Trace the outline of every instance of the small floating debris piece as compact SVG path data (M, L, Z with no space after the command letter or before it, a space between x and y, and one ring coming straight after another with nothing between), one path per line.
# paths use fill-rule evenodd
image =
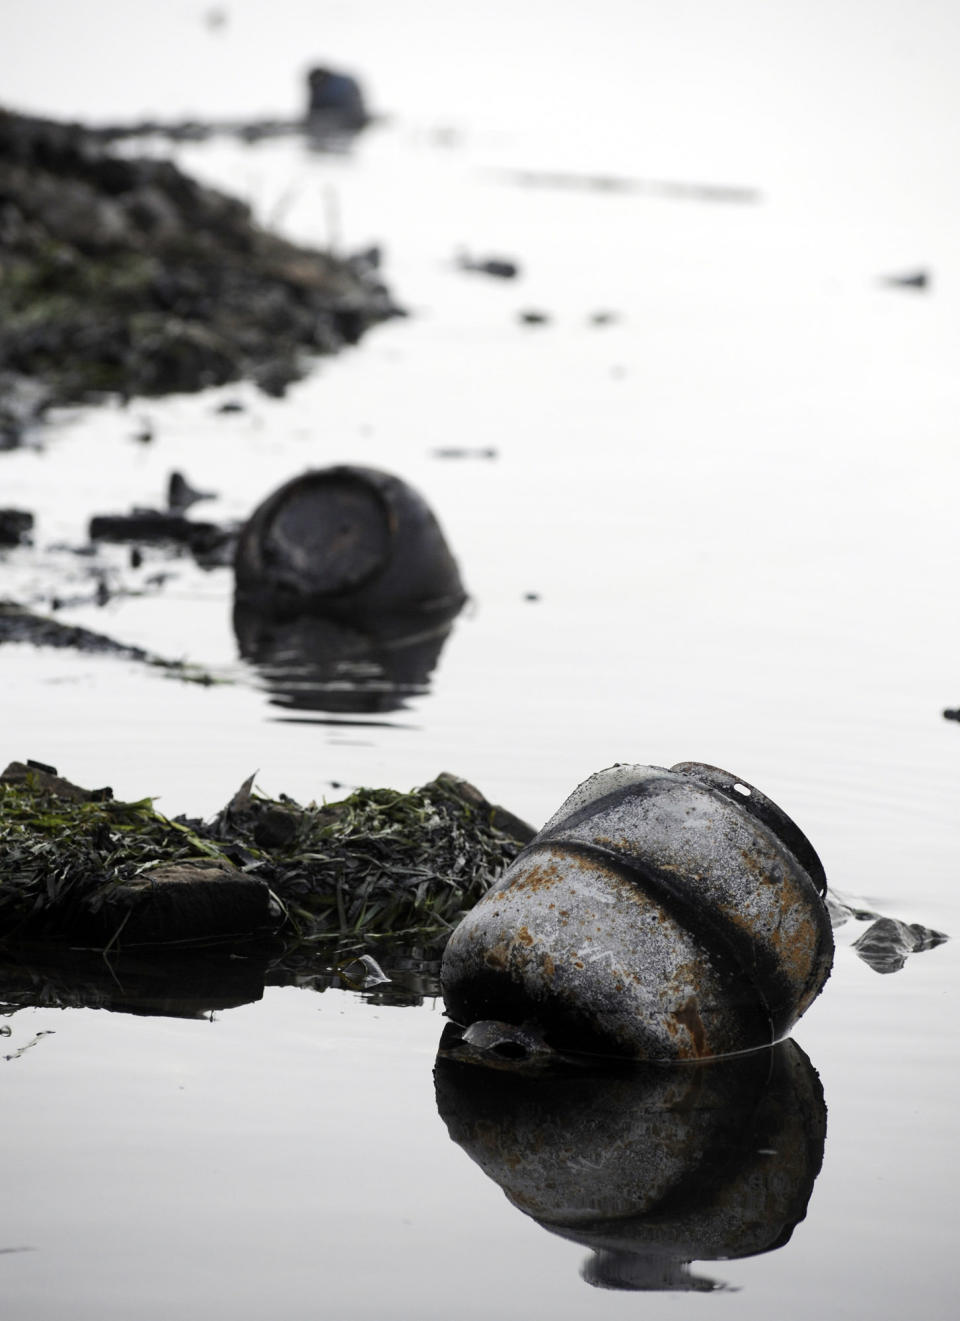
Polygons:
M665 1061L712 1057L766 1046L785 1035L823 987L831 969L834 948L822 865L809 841L785 813L758 790L725 771L698 763L681 763L671 768L616 765L591 777L580 786L470 912L450 938L444 954L441 978L447 1013L460 1025L485 1020L535 1024L554 1048Z
M924 269L920 269L915 271L883 277L881 281L886 287L921 292L926 292L932 289L933 278L931 271Z
M908 924L896 919L880 917L853 943L852 947L862 959L876 972L886 974L901 970L910 954L931 949L950 939L946 934L915 923Z
M458 260L458 265L460 269L468 272L482 274L501 279L516 279L520 273L519 265L516 261L500 257L491 257L480 259L474 259L463 253Z
M499 456L497 449L490 447L471 447L448 446L435 448L431 452L433 457L447 459L465 459L469 458L482 459L495 459Z
M368 954L361 954L338 966L337 971L341 979L353 990L369 990L378 986L390 984L391 980L372 956Z
M215 498L215 493L194 488L180 471L172 471L169 477L167 491L167 506L172 511L183 511L198 501L211 499Z
M15 546L29 541L34 524L34 517L32 513L14 508L2 508L0 512L0 546Z
M25 1052L38 1044L41 1039L47 1036L55 1034L55 1030L48 1029L37 1032L32 1039L11 1053L3 1056L5 1061L11 1061L21 1057Z

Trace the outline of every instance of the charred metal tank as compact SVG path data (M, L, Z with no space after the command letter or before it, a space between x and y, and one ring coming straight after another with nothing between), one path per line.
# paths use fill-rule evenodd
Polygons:
M826 1110L819 1078L804 1053L792 1041L734 1058L669 1068L640 1064L624 1068L534 1069L508 1064L483 1068L447 1025L435 1069L436 1102L451 1138L504 1192L511 1203L550 1232L592 1250L581 1272L591 1285L630 1290L711 1290L719 1283L689 1270L690 1263L751 1256L783 1247L804 1215L822 1162L826 1131Z
M820 991L832 967L833 936L825 901L826 881L820 859L798 826L757 789L727 772L697 763L682 763L670 768L618 765L589 777L571 796L454 931L443 955L442 982L445 1005L454 1022L466 1025L484 1020L532 1024L552 1047L660 1061L699 1059L759 1048L783 1037Z
M345 465L307 472L287 482L260 504L240 531L235 558L236 603L276 619L311 614L360 626L405 620L411 629L454 617L466 599L459 571L437 521L422 497L398 477L372 468Z

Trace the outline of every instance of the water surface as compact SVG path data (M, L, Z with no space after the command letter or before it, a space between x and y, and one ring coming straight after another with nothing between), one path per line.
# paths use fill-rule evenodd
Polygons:
M947 4L753 4L489 6L349 5L235 4L214 31L199 4L77 7L11 2L0 66L9 103L40 112L97 117L295 112L304 64L323 57L355 68L389 118L342 158L307 153L298 141L177 148L184 166L247 197L260 215L305 242L384 243L386 277L412 317L380 328L276 401L247 389L74 411L45 435L42 449L3 455L4 502L37 512L36 548L4 554L5 593L39 600L70 571L79 601L60 616L205 667L226 683L203 689L109 658L3 650L6 757L39 757L77 781L195 815L215 812L255 768L264 791L310 800L358 783L410 787L450 769L538 826L589 772L616 761L709 761L742 775L780 803L815 843L836 890L886 914L956 933L960 731L940 714L960 701L955 595L958 385L954 241L960 204L954 169L956 11ZM589 1286L579 1275L588 1252L525 1216L447 1134L431 1074L444 1021L438 1002L395 1008L346 991L269 987L259 1001L192 1020L27 1007L2 1020L4 1208L0 1268L9 1316L204 1316L215 1303L251 1319L278 1309L346 1316L658 1315L666 1299ZM418 487L439 515L472 596L420 691L377 715L277 707L262 676L237 654L229 571L106 555L112 585L142 590L96 607L83 562L50 547L83 542L90 515L161 501L172 468L219 495L197 515L242 519L267 492L304 467L345 461L382 465ZM677 1316L713 1308L739 1316L951 1316L956 1067L949 1026L958 978L954 943L910 957L901 973L878 976L848 948L863 924L840 927L835 974L794 1035L819 1076L828 1111L824 1157L805 1216L777 1251L690 1268L728 1289L671 1296ZM516 169L750 186L759 201L705 203L642 190L521 186ZM457 270L458 253L515 257L523 277L499 282ZM880 277L927 266L934 276L927 295L886 287ZM148 418L154 442L133 439Z

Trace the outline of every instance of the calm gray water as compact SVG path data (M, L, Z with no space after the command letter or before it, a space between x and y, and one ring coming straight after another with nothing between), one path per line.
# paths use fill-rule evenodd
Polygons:
M423 694L376 718L284 711L236 651L228 572L111 559L114 581L143 592L65 609L62 617L206 667L229 683L198 689L114 660L4 649L4 751L175 813L212 814L254 769L265 792L332 798L332 783L413 786L448 768L538 826L589 772L615 762L709 761L738 773L777 800L815 843L837 892L892 916L955 934L960 732L940 711L960 703L956 610L958 183L953 165L960 99L952 69L960 16L948 3L473 3L227 4L225 25L211 29L202 3L77 6L52 0L4 0L1 94L14 107L80 117L297 112L302 68L320 58L356 69L386 120L347 157L311 156L296 142L178 148L184 167L247 198L261 218L310 243L384 244L386 278L413 316L381 328L275 402L245 388L70 413L32 450L2 456L4 503L37 511L37 547L4 555L5 595L41 597L67 562L88 594L81 567L49 547L82 541L90 514L160 502L172 468L220 495L202 513L239 519L282 480L306 467L351 460L391 469L422 491L440 517L472 595ZM808 1068L796 1093L734 1082L744 1113L765 1117L752 1150L716 1179L753 1227L710 1218L716 1191L688 1180L683 1251L634 1253L633 1283L673 1285L670 1297L587 1283L591 1245L549 1231L510 1202L470 1141L470 1101L433 1085L443 1006L390 1007L342 990L271 988L258 1002L191 1020L29 1007L3 1019L0 1249L0 1293L10 1318L202 1317L217 1305L244 1319L286 1311L345 1317L704 1315L953 1316L957 945L914 954L899 973L877 975L849 947L863 925L842 926L834 976L794 1034L827 1103L822 1167L809 1191L818 1115ZM562 1178L581 1166L589 1200L600 1148L661 1102L632 1096L614 1105L600 1081L594 1129L577 1108ZM516 170L751 187L756 203L685 200L652 190L521 187ZM459 252L518 259L523 279L501 284L457 271ZM661 1143L636 1139L638 1190L655 1183ZM934 273L927 295L886 288L881 277L926 267ZM810 1193L805 1214L782 1247L763 1234ZM496 1138L508 1154L529 1117L506 1107ZM715 1166L726 1139L708 1125L690 1139ZM758 1175L758 1153L780 1153L784 1168ZM547 325L522 327L522 310L546 312ZM690 1276L727 1286L702 1299ZM131 438L146 418L156 434L150 446ZM161 568L174 573L160 592L146 581ZM226 397L246 403L243 413L217 414Z

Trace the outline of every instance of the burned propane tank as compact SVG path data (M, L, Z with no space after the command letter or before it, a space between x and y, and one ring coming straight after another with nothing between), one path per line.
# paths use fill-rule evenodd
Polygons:
M706 1058L765 1046L783 1037L820 991L832 967L833 943L823 868L810 842L784 812L755 788L725 771L697 763L682 763L670 768L618 765L595 774L581 784L454 931L443 954L442 983L446 1010L461 1025L486 1020L535 1024L550 1044L559 1048L665 1061Z
M262 502L241 529L235 557L236 605L277 619L313 614L362 626L385 626L386 621L401 621L411 630L454 617L466 599L459 571L437 521L422 497L399 478L375 469L350 464L307 472L285 483Z

